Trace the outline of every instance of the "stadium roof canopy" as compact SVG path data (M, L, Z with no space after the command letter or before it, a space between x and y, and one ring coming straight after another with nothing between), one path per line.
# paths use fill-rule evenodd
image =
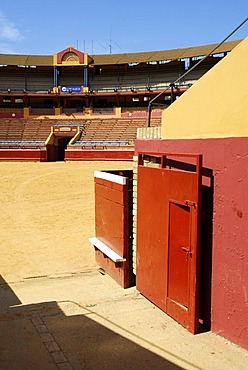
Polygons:
M204 56L211 52L218 44L209 44L207 45L160 51L114 54L103 54L93 55L89 56L93 59L93 65L114 65L123 64L140 63L153 62L165 60L174 60L195 57ZM31 55L9 54L0 54L0 65L25 66L53 66L53 55ZM231 51L235 47L243 40L241 39L237 40L231 41L224 43L213 52L217 54Z

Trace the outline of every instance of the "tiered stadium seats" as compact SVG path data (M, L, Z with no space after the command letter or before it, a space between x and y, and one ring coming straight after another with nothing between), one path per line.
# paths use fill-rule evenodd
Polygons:
M0 73L1 89L2 91L6 90L17 91L21 91L26 88L25 87L25 81L24 77L25 73L25 69L20 67L18 68L9 66L6 68L0 68Z
M123 118L101 119L91 119L81 120L77 123L73 122L74 126L80 126L81 136L73 143L68 146L75 149L90 148L94 149L96 148L107 149L121 147L133 147L138 127L147 127L147 118ZM38 119L2 119L0 122L0 148L31 148L44 147L46 140L51 132L51 126L69 126L73 123L63 120L59 124L57 120L45 119L36 120ZM153 117L151 121L151 126L159 126L161 118L159 117Z
M51 129L51 124L50 122L28 119L12 119L8 120L4 119L0 119L0 147L28 147L33 146L35 147L44 145L45 141L49 134Z
M42 92L46 92L51 89L52 89L53 85L53 74L45 69L44 69L40 67L35 67L37 68L30 68L28 69L27 78L27 91Z
M85 130L86 131L82 132L81 138L76 141L73 145L86 146L86 145L97 146L108 146L133 145L136 137L138 127L147 127L147 118L128 118L130 119L118 118L120 119L96 120L96 119L89 122L85 125ZM151 119L151 126L159 126L161 122L161 117Z
M78 67L77 69L71 68L67 68L65 74L63 70L60 71L59 78L59 84L60 86L67 85L71 86L72 85L83 86L84 84L84 72L83 67Z

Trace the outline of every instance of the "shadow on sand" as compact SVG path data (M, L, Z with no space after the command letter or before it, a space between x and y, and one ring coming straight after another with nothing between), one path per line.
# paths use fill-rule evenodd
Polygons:
M110 321L105 319L86 307L77 307L77 312L67 317L55 301L28 305L22 305L18 298L1 276L0 278L0 331L1 335L0 346L0 369L5 370L38 370L50 370L61 368L80 370L81 369L94 370L131 369L140 370L153 369L178 370L183 369L168 360L145 348L128 338L128 332L119 333L122 323L118 326L114 324L110 325ZM68 302L75 310L76 304L72 302Z

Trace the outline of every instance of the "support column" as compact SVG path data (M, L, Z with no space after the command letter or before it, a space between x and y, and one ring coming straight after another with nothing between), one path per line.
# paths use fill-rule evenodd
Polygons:
M28 73L28 66L25 66L24 73L24 90L27 91L28 89L27 81Z
M86 64L84 67L84 87L88 87L89 84L88 79L88 67Z
M174 90L175 86L172 82L170 85L171 89L171 105L173 103L175 99L175 95Z
M30 107L24 107L23 110L23 118L29 118L30 114Z
M54 89L57 90L58 86L58 70L57 66L54 66Z

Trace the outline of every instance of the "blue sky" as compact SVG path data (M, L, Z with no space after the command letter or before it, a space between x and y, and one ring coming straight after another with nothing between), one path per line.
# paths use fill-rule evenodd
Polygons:
M71 45L90 54L102 54L162 50L200 45L220 42L248 16L248 0L225 1L221 0L210 0L206 1L196 0L179 0L175 1L155 0L126 0L122 1L112 0L73 0L69 1L57 0L13 0L0 2L0 53L50 55L62 50ZM248 21L244 26L234 35L229 40L244 38L248 36Z

